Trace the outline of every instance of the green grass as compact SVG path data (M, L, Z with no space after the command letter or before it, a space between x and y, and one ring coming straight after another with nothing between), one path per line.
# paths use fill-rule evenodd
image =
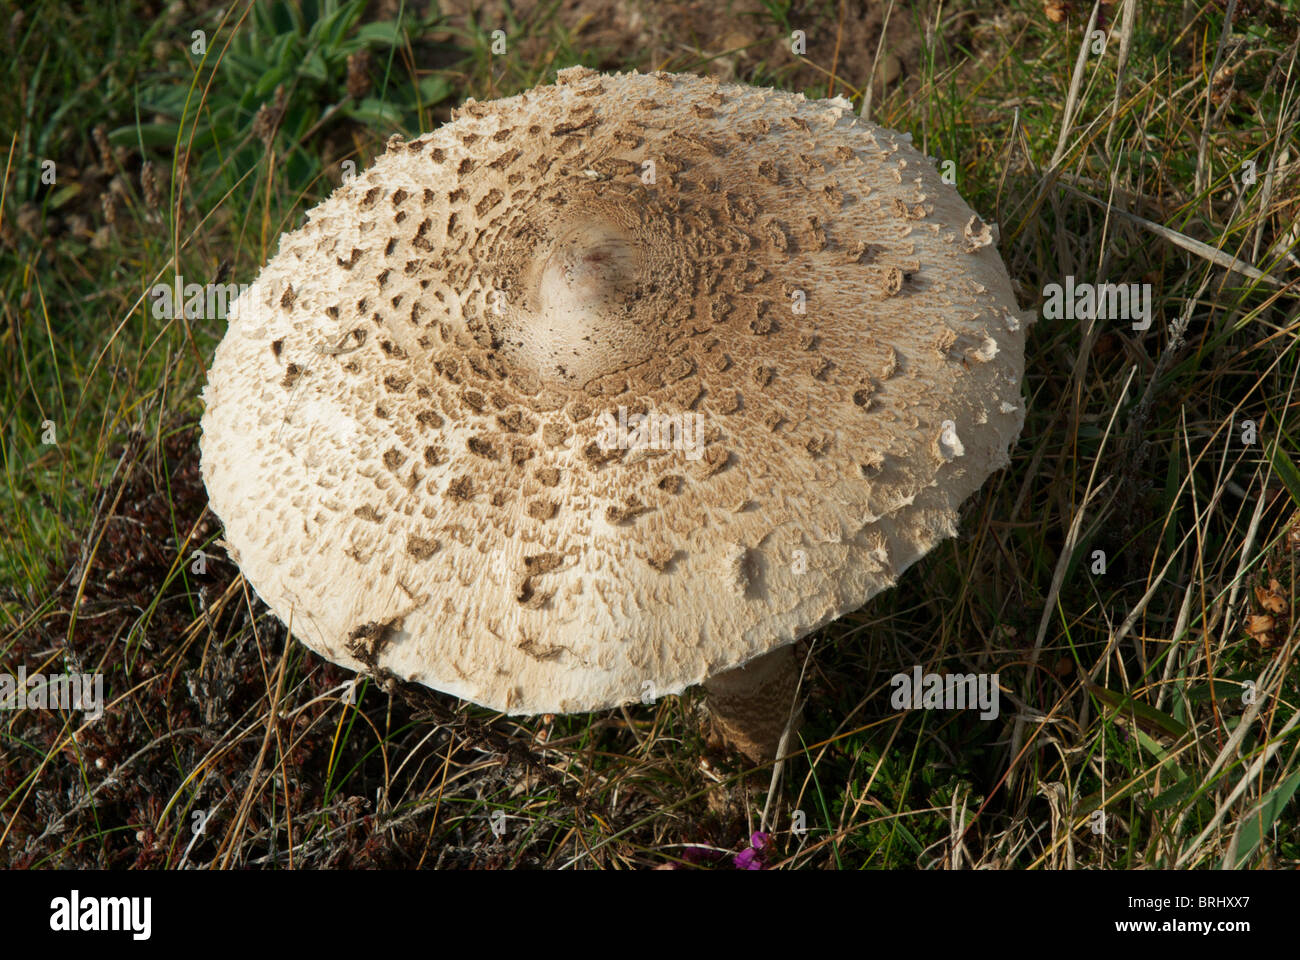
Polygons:
M517 15L442 22L325 4L154 7L126 2L74 13L40 2L0 27L15 93L0 100L5 169L0 234L0 670L102 669L113 706L97 724L43 711L0 714L0 862L36 866L649 866L690 863L725 867L760 828L774 837L765 864L785 868L1293 867L1300 863L1296 579L1300 576L1299 305L1300 75L1294 7L1267 3L1226 29L1223 3L1145 3L1131 28L1116 4L1104 53L1078 58L1085 22L1050 23L1037 2L896 5L889 29L921 38L900 82L873 88L869 115L953 166L962 196L1000 231L999 246L1024 307L1039 310L1045 285L1064 279L1153 284L1152 328L1043 317L1031 328L1026 353L1027 422L1010 464L965 506L960 530L886 593L807 640L806 725L778 780L710 747L697 693L607 713L518 721L420 689L361 682L292 642L224 559L195 468L197 396L223 321L155 319L144 293L161 278L250 282L287 229L336 186L348 160L363 170L390 134L435 128L462 99L511 95L572 66L732 72L736 79L849 96L861 108L869 77L847 54L864 46L832 4L749 3L706 21L650 25L644 51L538 4ZM932 671L999 673L1002 716L890 709L890 677L920 664ZM802 61L775 46L801 27L810 43ZM507 32L508 53L491 53L495 28ZM56 183L41 183L43 159L56 161ZM207 53L192 52L194 29L206 30ZM361 75L348 62L365 48L371 56ZM196 549L209 554L205 573L190 569Z

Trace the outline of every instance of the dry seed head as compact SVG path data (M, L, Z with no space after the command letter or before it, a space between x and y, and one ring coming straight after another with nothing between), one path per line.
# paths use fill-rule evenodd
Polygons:
M161 206L161 200L155 167L152 161L147 161L142 165L141 178L142 191L146 206L151 211L158 211Z
M363 49L347 56L346 90L349 97L355 100L360 100L368 93L372 85L369 72L371 64L371 55L368 49Z
M268 149L273 141L287 104L287 95L283 84L277 86L271 102L262 104L255 116L252 129L253 133Z
M115 167L113 151L107 137L106 129L103 124L97 124L92 131L92 136L99 154L100 163L106 172L111 170Z

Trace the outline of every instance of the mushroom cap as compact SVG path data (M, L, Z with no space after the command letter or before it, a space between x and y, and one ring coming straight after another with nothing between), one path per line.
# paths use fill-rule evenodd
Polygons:
M507 713L580 712L677 692L798 638L868 601L943 538L955 535L957 509L1007 457L1022 426L1023 322L990 231L905 136L857 118L847 103L681 75L603 75L579 68L559 72L558 83L495 102L467 102L444 127L408 143L393 137L385 154L310 212L234 307L205 388L201 469L229 551L256 592L305 644L338 664L379 669Z

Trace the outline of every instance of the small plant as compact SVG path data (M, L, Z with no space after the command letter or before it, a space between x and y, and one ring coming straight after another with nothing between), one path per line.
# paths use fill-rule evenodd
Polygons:
M206 198L215 199L238 186L264 157L274 157L279 176L296 192L321 175L326 159L310 145L314 137L348 120L384 133L418 128L421 112L449 95L449 86L439 73L395 83L408 72L392 70L392 58L437 21L437 17L416 20L408 16L356 26L364 7L363 0L289 2L254 3L227 45L225 38L235 22L231 13L210 33L199 28L187 34L189 63L171 68L146 87L138 98L141 114L155 114L154 122L121 127L112 133L109 141L165 150L189 159L190 178Z

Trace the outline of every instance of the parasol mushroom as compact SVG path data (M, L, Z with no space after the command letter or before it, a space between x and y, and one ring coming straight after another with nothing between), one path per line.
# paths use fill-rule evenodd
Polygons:
M824 101L686 75L602 75L573 67L548 86L495 102L467 102L444 127L408 143L395 137L374 164L306 215L233 309L204 393L202 472L230 554L261 598L314 651L347 667L386 672L513 715L591 711L707 685L711 709L725 738L753 759L771 758L792 716L797 673L791 643L867 601L956 528L957 507L1002 465L1022 426L1023 329L1007 274L985 225L904 136L860 120L842 98Z

